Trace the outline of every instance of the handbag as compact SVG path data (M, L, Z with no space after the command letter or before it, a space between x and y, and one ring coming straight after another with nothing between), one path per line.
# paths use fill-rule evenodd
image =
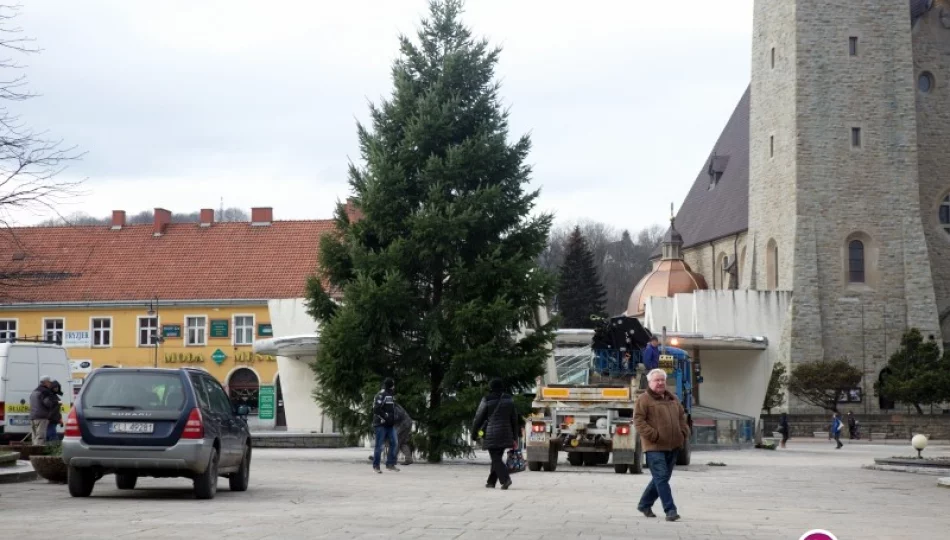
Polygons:
M506 462L506 466L510 474L514 474L525 470L526 466L522 451L520 449L512 449L508 450Z

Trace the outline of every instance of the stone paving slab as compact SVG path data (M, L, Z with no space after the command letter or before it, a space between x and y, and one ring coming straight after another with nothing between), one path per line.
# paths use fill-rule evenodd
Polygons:
M0 515L4 532L14 538L33 532L40 521L50 530L69 531L70 538L152 538L239 537L243 539L343 538L540 539L578 538L593 539L798 539L807 529L824 528L838 533L839 538L876 539L942 538L949 527L947 490L936 487L933 477L866 470L861 466L895 454L892 447L853 444L837 452L832 445L789 445L789 449L773 451L694 452L694 465L674 472L673 489L683 520L674 524L637 514L636 504L648 475L615 475L611 467L575 468L562 463L556 473L525 472L515 475L512 490L485 490L486 459L455 460L443 465L415 464L398 473L373 474L366 460L367 449L260 449L255 452L250 491L232 494L222 480L216 500L195 501L188 480L140 479L140 488L130 492L117 490L112 476L103 477L89 499L70 499L65 486L36 482L0 486ZM932 447L932 455L950 455L950 448ZM709 461L725 462L727 467L707 467Z

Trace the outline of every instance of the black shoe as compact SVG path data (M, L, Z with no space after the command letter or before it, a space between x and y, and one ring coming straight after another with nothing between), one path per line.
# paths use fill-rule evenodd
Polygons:
M656 518L656 514L652 511L652 509L647 508L649 509L638 509L645 517L652 518Z
M674 522L679 520L680 516L678 514L675 514L671 515L667 515L665 519L669 522Z
M512 485L512 481L510 480L502 484L501 489L503 490L507 490Z
M386 466L387 471L398 472L400 471L400 469L393 465L394 466Z
M485 487L489 489L493 489L497 486L493 483L486 483Z
M382 474L382 471L378 468L374 467L373 469L375 473Z

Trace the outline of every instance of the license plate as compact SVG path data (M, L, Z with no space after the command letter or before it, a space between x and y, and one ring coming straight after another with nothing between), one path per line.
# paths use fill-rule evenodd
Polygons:
M529 436L529 442L543 442L547 440L547 433L536 433L532 432Z
M28 416L12 416L8 418L10 426L32 426Z
M154 423L124 422L116 422L111 424L110 429L110 433L142 434L151 434L154 430Z

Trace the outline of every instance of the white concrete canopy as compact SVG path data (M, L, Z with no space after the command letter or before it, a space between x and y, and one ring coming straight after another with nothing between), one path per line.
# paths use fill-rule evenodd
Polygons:
M273 337L256 341L253 347L254 353L276 355L288 431L319 433L335 433L332 420L315 401L313 395L316 388L316 380L310 364L315 361L319 345L318 323L307 314L305 299L269 300L268 305L273 333Z
M704 381L699 388L699 405L736 413L759 419L768 383L774 363L781 361L791 296L789 292L739 290L705 290L678 295L674 298L651 298L646 302L645 325L655 334L660 334L666 327L668 344L687 350L700 365Z

